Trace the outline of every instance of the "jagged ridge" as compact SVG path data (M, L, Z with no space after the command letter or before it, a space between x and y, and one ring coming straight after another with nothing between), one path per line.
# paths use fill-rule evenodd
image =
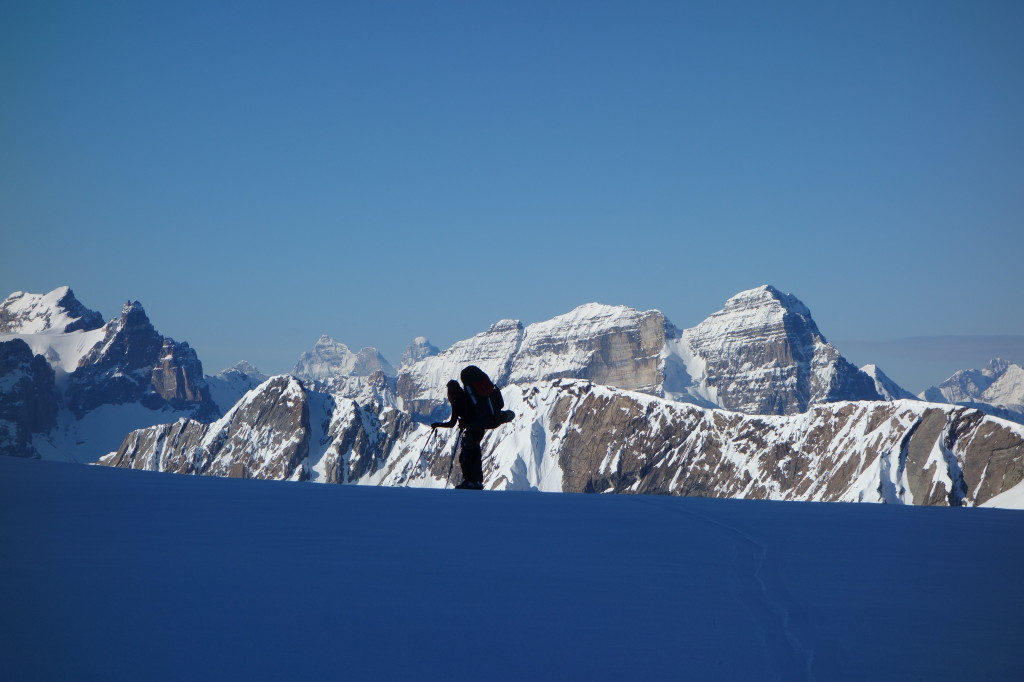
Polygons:
M514 386L507 390L508 405L520 415L512 425L489 433L484 442L486 483L492 489L533 489L570 492L624 492L788 500L859 501L961 506L981 504L1019 484L1024 476L1024 427L990 417L972 409L910 401L823 404L796 416L756 416L703 408L577 380L558 380L539 384ZM429 444L430 430L392 407L373 412L357 404L291 386L288 423L310 414L315 416L284 431L264 428L260 433L278 433L267 444L270 453L279 453L301 433L303 442L321 443L302 461L263 454L258 459L289 462L259 469L281 478L303 479L312 477L325 482L438 486L444 482L456 436L446 431ZM197 437L183 439L175 434L204 429L203 434L222 432L246 413L242 410L213 425L159 426L134 433L104 464L175 471L164 463L186 462ZM269 414L281 405L279 376L245 397L246 412L266 401ZM232 448L227 463L208 458L199 473L229 470L239 448Z

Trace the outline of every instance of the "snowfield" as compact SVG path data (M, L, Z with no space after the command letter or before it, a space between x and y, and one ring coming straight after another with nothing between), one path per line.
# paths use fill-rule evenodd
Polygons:
M0 668L10 680L354 679L521 680L535 679L854 680L1011 680L1024 671L1024 512L1010 510L727 500L650 496L480 492L363 486L312 486L293 483L184 476L0 457L0 584Z

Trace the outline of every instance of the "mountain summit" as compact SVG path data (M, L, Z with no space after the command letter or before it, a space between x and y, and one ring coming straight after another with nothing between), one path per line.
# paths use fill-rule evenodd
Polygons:
M33 294L22 292L14 292L0 304L0 333L15 334L36 334L49 332L64 333L95 330L104 325L104 321L100 313L87 308L78 301L70 287L62 286L46 294Z
M845 400L881 400L872 378L843 358L837 349L828 343L815 324L807 306L794 296L767 285L739 293L727 300L724 307L696 326L684 331L677 348L694 383L694 392L722 408L754 414L794 414L806 411L810 405Z
M310 350L303 353L290 374L304 381L317 382L325 382L352 377L367 377L379 371L389 376L394 376L395 372L391 365L375 348L369 347L361 349L358 353L354 353L344 344L336 341L328 335L322 335Z
M921 398L930 402L964 404L980 408L997 415L1017 421L1024 421L1024 369L1019 365L996 357L987 366L980 370L974 369L959 371L937 386L932 386L921 394Z
M811 405L846 400L882 400L873 378L851 364L821 335L808 309L798 298L767 285L733 295L720 310L696 326L680 332L659 310L640 311L629 307L590 303L546 321L523 326L518 320L500 320L485 332L457 343L443 352L402 368L397 381L398 394L409 411L427 416L444 405L444 383L468 363L480 366L500 384L523 384L562 378L574 378L709 407L719 407L752 414L794 414L806 411Z

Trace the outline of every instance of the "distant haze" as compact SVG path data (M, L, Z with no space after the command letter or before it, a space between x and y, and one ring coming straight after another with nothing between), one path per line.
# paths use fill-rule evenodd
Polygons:
M859 366L874 364L904 388L916 394L944 380L957 371L965 369L981 369L996 356L1024 366L1024 336L984 336L952 335L948 336L924 336L893 340L830 340L848 360Z

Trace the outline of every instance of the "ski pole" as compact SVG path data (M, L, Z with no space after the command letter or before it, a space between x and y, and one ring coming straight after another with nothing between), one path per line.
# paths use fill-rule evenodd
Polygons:
M445 489L447 489L453 469L455 458L462 440L464 430L460 428L456 441L455 446L453 449L449 468L445 484Z
M436 429L432 428L431 432L426 440L424 445L421 449L417 463L416 469L423 468L424 454L432 441L434 436L436 433ZM411 476L406 479L403 487L408 487Z

